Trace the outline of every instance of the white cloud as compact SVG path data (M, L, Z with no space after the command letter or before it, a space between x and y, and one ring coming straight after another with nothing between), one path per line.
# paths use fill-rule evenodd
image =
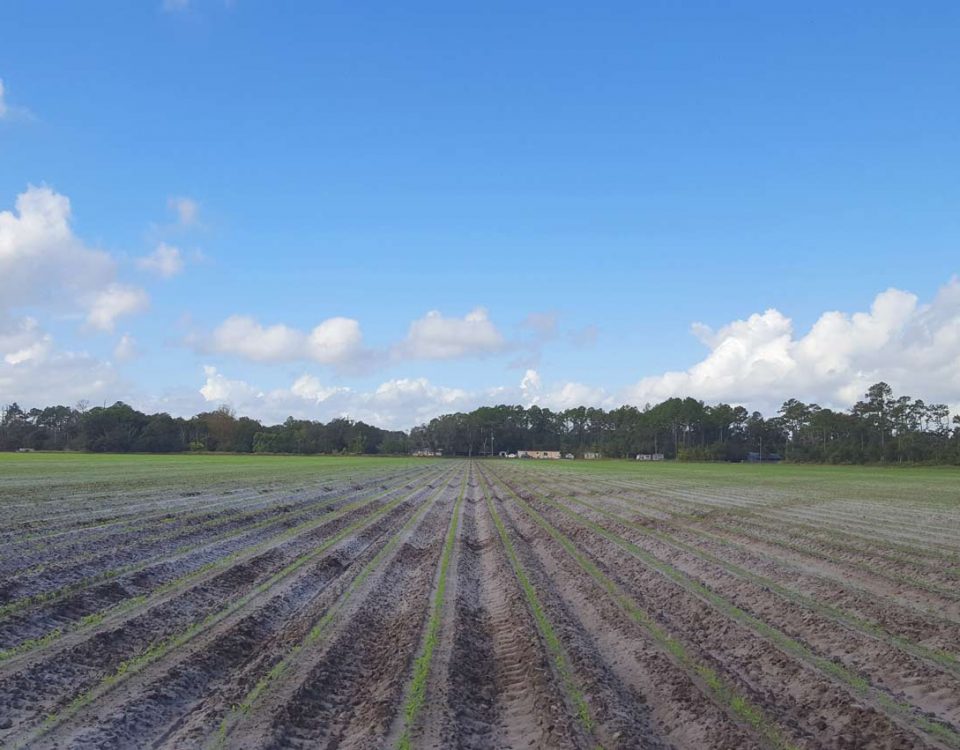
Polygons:
M177 214L178 224L182 227L189 227L198 223L200 206L196 201L188 197L182 196L175 196L168 199L168 207ZM183 2L182 7L186 7L187 3Z
M608 408L614 406L613 400L603 388L591 386L571 381L559 385L542 395L539 402L541 406L557 411L561 411L580 406L592 406Z
M312 401L319 404L339 394L349 393L350 389L342 387L338 387L324 386L319 379L315 376L305 374L299 377L293 384L290 390L292 394L307 401Z
M30 362L42 362L50 352L52 347L52 337L41 330L37 319L26 317L13 321L0 321L0 353L3 353L3 360L6 364L15 366Z
M400 354L407 357L425 359L448 359L486 354L502 350L506 346L503 336L489 319L487 311L481 307L477 307L463 318L444 318L439 311L430 311L424 317L412 322L405 340L398 348Z
M116 374L110 366L84 353L57 350L51 335L43 330L38 322L32 317L9 318L0 313L0 400L4 403L17 402L24 406L43 406L55 404L71 404L80 399L94 400L108 396L118 388Z
M320 363L330 364L345 361L358 352L362 339L362 334L358 321L343 317L335 317L324 321L313 329L307 338L307 349L311 358Z
M256 361L281 361L295 359L303 355L304 335L300 332L281 324L264 327L248 316L233 315L226 320L212 334L212 350L221 353L232 354Z
M534 399L541 388L542 382L539 373L533 369L527 369L521 381L520 388L525 395L529 395L529 400Z
M358 390L343 386L324 385L316 376L305 374L297 378L290 387L271 390L261 389L243 380L232 380L212 366L204 366L205 381L199 390L205 404L198 407L189 406L185 400L182 405L187 408L202 408L216 404L229 404L241 414L253 416L270 423L282 422L287 416L326 421L338 417L347 417L390 429L406 429L444 413L472 409L491 400L497 389L476 392L436 385L423 378L403 378L388 380L370 390Z
M208 343L209 349L214 352L235 355L257 362L276 362L310 360L325 364L344 364L361 355L362 334L359 323L355 320L338 316L324 321L307 333L283 324L263 326L250 316L233 315L215 329Z
M124 333L118 341L114 349L114 358L120 362L125 362L133 360L140 354L135 339L128 333Z
M325 421L338 417L347 417L390 429L408 429L443 414L472 410L482 405L522 403L526 405L540 401L546 408L561 409L583 404L610 406L610 400L605 391L574 383L561 384L540 396L541 383L539 374L532 370L526 373L519 386L501 386L472 390L438 385L422 377L390 379L369 390L324 384L317 376L305 374L296 379L290 387L266 390L245 381L230 379L210 365L204 368L205 381L199 391L206 403L198 408L227 403L241 414L253 416L270 423L282 422L288 416Z
M113 330L117 319L122 316L142 311L148 306L149 298L142 289L117 283L112 283L105 289L93 296L87 316L87 323L92 327L99 330L108 332Z
M49 188L30 186L16 198L15 211L0 211L0 309L8 310L20 307L53 309L61 312L79 310L85 312L91 325L108 331L118 315L135 312L145 308L147 297L142 290L115 282L116 262L107 252L89 248L74 235L70 225L71 208L69 199Z
M774 308L728 324L716 330L696 323L692 332L711 350L705 358L688 369L642 379L625 392L631 403L656 402L672 396L689 395L711 401L730 401L774 411L784 399L792 397L847 408L873 383L883 379L898 391L934 401L957 402L960 398L960 281L954 278L941 289L931 304L921 306L914 294L891 288L877 295L868 313L825 312L805 335L796 338L791 320Z
M217 371L215 367L208 365L203 368L206 379L205 383L199 390L204 399L209 402L226 403L243 405L262 398L264 394L244 381L240 380L230 380Z
M157 275L165 279L169 279L183 271L184 263L181 251L175 246L160 242L152 253L137 260L137 264L141 269Z

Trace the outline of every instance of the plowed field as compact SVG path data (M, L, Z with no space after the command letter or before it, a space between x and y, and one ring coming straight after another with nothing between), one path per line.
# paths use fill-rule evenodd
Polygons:
M40 455L0 459L0 745L37 748L334 748L960 748L960 473L945 471L569 462L221 457L53 457Z

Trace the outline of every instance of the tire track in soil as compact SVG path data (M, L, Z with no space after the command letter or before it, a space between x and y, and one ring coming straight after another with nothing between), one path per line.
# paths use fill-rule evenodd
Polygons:
M581 498L581 493L570 487L559 490L552 484L544 484L541 476L539 484L526 484L548 499L576 509L601 526L615 531L640 546L664 550L660 556L671 561L710 586L736 586L739 606L752 611L761 604L750 599L750 595L764 602L763 611L753 611L762 619L779 618L792 635L801 637L799 628L822 626L826 638L834 640L850 633L862 641L858 647L843 647L838 656L864 666L888 669L892 660L902 663L905 673L915 669L944 671L960 678L960 660L949 652L960 640L960 629L946 621L919 620L911 611L904 611L855 592L807 594L797 578L771 565L764 566L745 550L726 546L727 557L719 557L704 540L670 524L635 519L637 509L622 501L588 501ZM888 652L887 657L863 659L857 656L858 650L878 648L880 643L901 653ZM853 602L838 601L839 596L853 597ZM903 656L908 656L913 667L907 667ZM919 679L919 675L911 675L908 680Z
M129 503L130 493L119 494L124 504L117 507L118 514L84 521L66 520L61 524L34 520L27 526L8 525L0 527L0 570L7 571L7 566L38 550L52 552L58 560L65 550L76 543L92 543L115 535L122 536L140 528L162 522L166 519L187 520L194 516L271 506L280 497L297 496L322 489L329 492L334 484L339 487L376 482L379 477L399 478L403 473L411 476L424 471L426 467L415 467L392 473L383 469L356 477L339 469L322 475L322 479L292 484L271 483L261 486L239 487L233 484L220 488L207 486L200 492L168 487L149 491L147 502ZM35 533L28 533L33 526L38 529ZM62 498L51 502L69 502Z
M267 490L266 494L259 490L230 491L213 497L183 498L169 496L166 505L158 510L139 514L131 518L89 526L71 526L31 536L7 537L0 561L0 571L5 576L15 573L22 574L25 569L52 560L62 563L72 561L92 547L97 552L115 549L132 535L155 536L159 538L182 529L269 511L285 498L307 496L321 490L321 486L312 483L308 486ZM341 491L348 488L350 483L336 483L326 478L321 491L329 493L333 491L331 484L338 484Z
M105 569L91 571L89 576L78 578L64 569L64 576L55 576L43 570L39 577L54 585L32 595L28 593L5 602L0 608L0 622L10 619L10 611L17 613L33 608L52 605L98 584L117 580L121 576L132 576L154 565L204 554L206 548L218 544L227 545L232 548L245 546L242 537L247 531L267 537L273 527L290 528L304 522L302 518L323 509L334 509L350 502L354 496L362 497L372 487L388 488L381 482L372 482L366 485L352 485L350 489L298 503L274 504L263 512L266 518L237 529L219 534L214 530L202 529L196 532L201 537L186 549L181 549L176 540L168 540L166 551L137 560L136 537L125 541L126 549L119 555L122 559ZM275 509L283 510L296 505L289 516L276 517ZM394 486L399 487L401 483L394 477ZM15 587L22 588L26 583L18 582ZM7 586L5 590L10 594L14 587ZM111 560L107 554L102 558L105 562ZM93 563L84 562L88 567ZM67 577L74 580L63 580Z
M40 749L57 747L62 742L73 748L161 747L203 697L221 691L223 683L235 678L235 670L244 670L250 680L269 667L270 658L292 638L303 635L336 595L336 584L348 573L376 554L377 545L404 516L416 512L402 504L371 526L331 547L323 557L300 572L297 577L265 592L263 602L246 608L249 612L240 619L226 621L206 634L189 648L179 649L150 669L139 675L114 700L100 701L95 708L97 719L95 727L63 730L44 738L35 746ZM70 724L83 726L83 716L77 716Z
M550 506L540 508L544 517L581 550L589 549L594 563L635 598L654 608L664 623L692 648L709 654L733 680L762 696L764 705L786 725L802 727L805 734L823 748L874 747L920 748L934 741L931 735L922 739L885 712L871 705L865 705L842 686L795 656L782 651L765 638L751 632L747 625L716 610L615 545ZM695 627L695 642L685 635L691 626Z
M12 559L0 564L4 574L0 581L0 600L6 606L17 599L48 592L52 589L72 585L93 574L111 569L128 569L131 564L162 558L188 543L196 545L208 537L211 541L267 521L279 522L278 514L293 516L307 513L319 504L329 504L382 483L379 477L369 477L365 483L345 483L335 489L328 480L323 487L301 488L295 492L276 490L267 495L257 493L207 505L190 504L186 512L178 513L175 508L135 520L107 533L93 536L81 534L79 529L65 537L61 545L44 542L38 551L22 550ZM392 477L395 483L401 477Z
M656 749L668 747L653 719L645 694L623 679L606 657L610 652L588 626L589 619L573 605L567 589L544 564L543 558L531 543L532 537L520 529L514 509L496 494L495 486L487 480L488 491L492 492L492 502L500 507L503 522L526 572L536 589L544 607L567 652L595 724L594 733L602 748L647 748ZM623 648L621 642L612 654ZM588 747L596 747L591 740Z
M169 598L122 622L103 628L61 653L54 654L0 680L0 715L10 719L12 726L6 731L0 730L0 743L39 724L42 718L68 706L71 700L113 673L127 661L145 652L150 646L168 639L221 610L226 602L237 599L311 549L350 525L355 518L371 508L368 504L294 539L295 544L284 548L276 547L231 567L208 580L186 589L172 592ZM412 495L428 491L428 485Z
M907 698L911 704L949 724L960 725L960 684L957 680L956 665L952 663L946 665L933 661L934 652L927 651L928 656L911 652L908 644L898 643L884 633L874 634L820 614L816 602L797 602L783 595L774 588L729 573L721 561L699 558L683 547L675 546L668 535L651 536L648 528L638 533L634 524L611 513L610 518L595 512L584 517L638 545L720 595L749 614L778 629L822 656L870 678L873 684ZM583 500L567 501L593 508Z
M475 541L469 546L474 552L477 573L476 584L481 630L475 634L466 620L460 631L460 641L464 656L479 678L466 684L470 687L478 682L491 694L491 703L468 701L468 694L456 696L469 706L474 704L482 720L478 737L475 723L467 724L472 733L459 732L465 747L478 750L485 747L508 748L530 747L538 750L574 748L577 731L566 705L564 691L553 675L547 651L542 644L539 632L504 552L484 497L470 507L471 519L475 521ZM484 675L492 675L492 685L480 682ZM491 744L483 744L483 734L490 734ZM485 647L481 652L473 651L475 643Z
M937 601L931 609L914 601L899 597L888 587L879 591L856 585L849 571L830 572L821 568L811 569L808 565L783 556L778 556L755 545L746 546L709 531L651 514L649 505L643 497L638 499L637 490L620 492L615 498L606 493L588 493L582 489L567 487L566 492L576 499L585 494L598 494L604 504L616 504L628 513L642 516L634 522L656 530L666 529L684 541L721 557L736 562L761 575L769 576L800 594L848 611L861 618L872 620L889 633L934 649L951 650L960 642L960 624L955 620L945 618L942 609L943 601Z
M470 461L458 492L433 587L430 612L413 665L412 674L407 677L402 710L395 718L384 744L402 750L410 750L415 747L437 746L435 742L439 739L439 720L443 719L448 697L444 692L447 685L445 677L449 670L452 646L452 612L457 595L458 575L463 523L463 508L473 475L473 465Z
M254 540L234 539L224 547L202 548L75 593L8 618L0 628L3 642L14 647L31 638L41 638L57 630L66 633L68 643L73 632L90 615L103 614L109 619L113 609L142 597L147 599L133 608L121 619L126 619L154 604L170 597L163 593L171 588L177 593L187 584L199 585L225 570L220 563L232 555L237 555L236 565L248 561L251 557L269 554L276 548L287 550L308 544L330 524L338 521L345 513L355 515L372 502L378 502L403 489L399 484L385 492L318 509L325 512L279 531L267 528ZM22 668L24 657L0 661L0 674L6 674L11 667Z
M290 702L292 693L302 685L310 669L319 661L330 643L352 624L352 615L364 606L367 597L395 558L401 545L412 537L428 516L440 513L439 498L452 484L434 491L392 536L370 561L363 566L349 582L345 582L336 599L311 628L306 636L287 648L266 673L251 686L251 681L242 679L218 701L229 705L218 710L198 712L193 728L187 725L172 738L171 747L203 747L213 749L263 746L271 732L269 720L261 717L275 717ZM220 722L215 736L210 728L210 719Z
M641 671L649 663L662 662L681 677L679 685L670 671L655 674L650 695L653 713L660 718L660 726L671 742L683 747L699 748L705 746L732 750L739 747L798 748L795 728L774 724L758 706L760 696L750 692L740 692L716 674L712 658L694 658L677 637L666 629L624 592L621 586L575 548L572 542L547 524L515 491L507 482L499 480L505 494L497 494L499 501L519 506L513 518L532 547L540 556L543 563L576 601L575 591L584 596L588 613L596 610L609 626L622 620L633 635L627 640L646 650L635 654ZM702 721L685 722L679 727L672 720L679 707L686 713L708 718ZM691 739L691 736L713 735L712 740ZM668 696L664 696L664 682L673 687ZM792 736L788 738L782 732L789 728ZM599 638L607 631L601 629ZM498 485L491 486L499 493Z
M818 574L844 581L854 581L885 600L893 597L907 606L927 612L931 610L955 623L960 623L960 593L957 589L955 580L949 580L946 586L891 571L889 565L871 564L852 555L833 556L811 545L803 545L778 538L745 528L731 528L719 508L714 508L708 515L701 512L686 515L671 511L671 524L699 534L716 536L727 542L745 544L753 550L809 569L811 565ZM664 496L675 494L681 499L668 502L695 505L700 501L687 501L682 493L672 493L660 487L656 490Z
M265 736L238 742L237 747L302 748L321 746L341 748L381 748L402 700L403 678L410 668L429 609L429 599L438 560L442 552L444 533L449 526L454 500L449 497L440 502L397 552L393 562L384 572L344 631L337 633L318 660L273 717Z
M55 594L58 589L71 593L107 577L114 578L176 555L181 547L189 544L189 552L194 552L201 547L259 530L261 520L268 526L278 526L318 508L332 506L350 493L340 495L322 496L295 503L273 504L252 514L220 517L199 516L153 539L127 532L114 541L95 540L93 554L89 554L90 543L78 544L74 556L58 554L55 564L45 565L35 573L16 571L0 582L1 599L4 606L15 604L20 600Z

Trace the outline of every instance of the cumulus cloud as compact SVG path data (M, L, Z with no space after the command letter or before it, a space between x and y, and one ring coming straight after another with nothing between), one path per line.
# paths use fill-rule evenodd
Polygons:
M293 395L305 400L319 404L339 394L349 393L350 389L345 387L325 386L322 383L316 376L306 374L299 377L293 384L290 390Z
M604 388L592 386L576 382L571 381L560 384L543 394L539 402L541 406L557 411L561 411L580 406L591 406L609 408L615 406L614 400Z
M488 354L502 350L505 346L504 337L490 320L486 309L478 306L463 318L446 318L437 310L428 312L424 317L412 322L406 338L397 349L401 356L420 359L447 359Z
M244 405L263 398L264 393L254 388L244 381L228 379L214 367L208 365L203 368L206 379L205 383L199 390L204 399L209 402L227 403Z
M370 389L363 390L344 386L325 384L314 375L306 374L299 377L288 387L270 390L259 388L243 380L231 379L211 365L204 368L204 382L199 390L205 407L228 404L242 414L250 415L269 422L282 422L287 416L326 421L338 417L348 417L391 429L408 429L443 413L470 410L486 403L512 402L520 396L518 388L495 388L473 391L434 384L423 377L389 379Z
M413 379L405 378L389 380L381 384L371 393L359 394L352 407L354 412L366 415L366 419L374 423L397 427L410 426L424 422L440 414L474 408L480 405L477 396L463 389L434 385L423 377Z
M525 401L532 403L537 399L542 383L539 373L533 369L527 369L521 381L520 388L526 397Z
M36 319L31 317L14 318L0 314L0 392L4 403L16 401L23 405L47 405L57 403L69 404L81 399L93 400L108 396L118 388L116 373L110 366L85 353L58 350L51 335L44 330Z
M122 316L142 311L148 306L148 297L142 289L117 283L113 283L103 290L92 296L87 318L87 322L92 328L108 332L113 331L117 319Z
M30 186L16 198L15 211L0 211L0 306L7 310L19 307L54 309L60 311L80 310L87 314L88 323L96 329L110 330L118 316L139 311L145 308L148 298L142 290L115 282L116 263L108 253L87 247L73 232L71 226L71 208L69 199L47 187Z
M166 279L171 278L183 271L184 265L183 257L181 251L176 247L163 242L160 242L151 254L138 259L137 264L141 269Z
M362 333L358 321L343 317L336 317L325 320L308 332L280 324L264 326L250 316L234 315L227 319L215 329L207 344L210 351L238 356L257 362L284 362L309 360L324 364L345 365L362 354Z
M408 429L443 414L472 410L483 405L520 403L527 405L538 403L547 408L560 409L583 404L610 406L610 399L604 391L573 383L563 383L543 390L539 373L533 370L527 371L519 384L469 390L436 384L423 377L396 378L384 381L370 390L326 384L314 375L304 374L287 387L270 390L259 388L243 380L231 379L212 366L205 366L205 381L199 390L205 404L199 408L228 404L239 412L271 422L281 422L288 416L325 421L337 417L348 417L391 429Z
M805 335L796 336L791 319L773 308L715 329L696 323L692 331L710 350L705 358L688 369L644 378L625 391L631 403L655 402L676 395L689 395L711 401L721 400L749 404L757 408L774 409L786 398L793 397L839 407L849 407L873 383L884 379L899 392L954 403L960 400L960 280L953 278L929 304L920 304L916 295L892 288L877 295L869 311L850 314L834 311L824 313Z
M38 321L31 317L25 317L17 320L0 320L0 351L3 355L4 362L9 365L21 365L28 362L39 362L45 359L52 349L52 337L41 330Z

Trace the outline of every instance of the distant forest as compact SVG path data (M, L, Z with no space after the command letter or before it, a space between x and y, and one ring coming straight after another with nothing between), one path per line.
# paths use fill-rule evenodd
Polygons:
M341 417L327 423L289 418L280 425L267 426L248 417L238 417L226 406L185 419L163 413L147 415L121 402L111 406L90 408L85 404L24 410L15 403L4 407L0 419L0 450L71 450L101 452L211 452L315 454L403 454L419 449L442 451L444 455L487 455L520 450L558 450L578 456L595 451L606 457L632 457L638 453L663 453L668 458L697 461L742 461L751 453L798 462L843 463L960 463L960 416L951 417L948 407L894 394L888 384L876 383L850 411L836 411L790 398L773 417L726 404L708 405L692 398L672 398L651 407L624 406L609 411L583 406L556 412L545 408L501 405L441 416L407 432L390 431Z

